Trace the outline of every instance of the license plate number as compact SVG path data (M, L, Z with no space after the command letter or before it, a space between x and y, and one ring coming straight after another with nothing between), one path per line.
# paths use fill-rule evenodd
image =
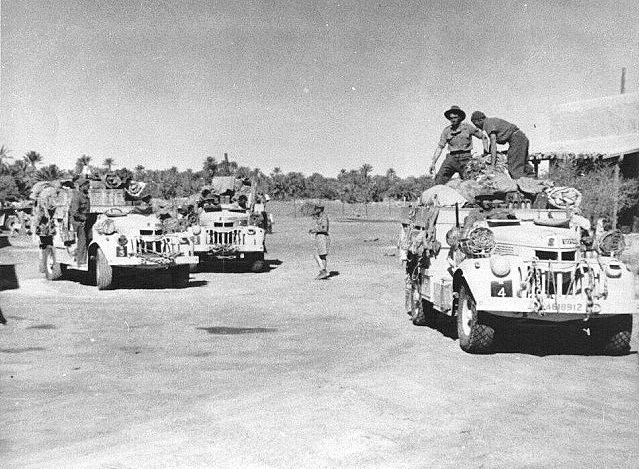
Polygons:
M543 310L549 312L558 312L579 313L584 311L584 306L582 303L560 302L562 301L556 302L551 300L544 304Z

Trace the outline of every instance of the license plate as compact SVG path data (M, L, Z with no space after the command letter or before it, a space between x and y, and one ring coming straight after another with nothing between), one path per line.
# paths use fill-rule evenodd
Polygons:
M560 301L547 300L543 305L543 311L547 312L574 313L583 313L585 310L585 305L582 303L569 302L558 300Z

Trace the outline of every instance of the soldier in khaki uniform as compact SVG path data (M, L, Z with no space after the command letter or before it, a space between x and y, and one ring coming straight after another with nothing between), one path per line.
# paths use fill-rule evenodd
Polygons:
M89 189L89 180L83 177L79 177L76 181L77 189L73 190L69 209L70 221L76 233L77 239L77 244L75 258L78 265L87 264L87 247L90 240L90 227L87 227L87 220L90 210L90 203L88 195Z
M435 183L439 185L446 184L455 173L459 173L462 178L464 177L464 170L471 157L471 153L473 148L472 137L475 137L483 141L485 151L488 151L488 143L484 138L483 132L475 126L464 121L466 115L464 111L457 106L451 106L450 109L444 112L444 116L452 123L443 130L433 156L431 165L429 169L429 174L433 175L436 163L445 147L448 146L448 153L435 177Z
M309 233L314 234L316 251L314 257L320 269L320 271L316 278L316 280L328 279L330 276L327 270L327 256L329 252L330 243L329 230L329 221L322 205L316 204L314 207L314 211L313 215L315 223L314 227L309 230Z
M493 167L497 160L497 144L508 144L507 158L508 170L512 179L516 179L526 176L535 176L534 169L528 162L529 156L529 141L526 135L515 125L502 119L495 117L487 117L482 111L475 111L471 116L471 120L476 127L483 130L490 137L490 145L491 163Z

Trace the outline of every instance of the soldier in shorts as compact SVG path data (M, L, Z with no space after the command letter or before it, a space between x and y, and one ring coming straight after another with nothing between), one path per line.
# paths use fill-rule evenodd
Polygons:
M314 211L313 215L315 223L314 228L310 229L308 233L315 234L315 239L316 253L314 257L320 269L320 271L315 280L327 279L329 276L327 269L327 257L329 250L330 243L329 230L329 221L327 216L324 211L324 206L317 204L314 207Z

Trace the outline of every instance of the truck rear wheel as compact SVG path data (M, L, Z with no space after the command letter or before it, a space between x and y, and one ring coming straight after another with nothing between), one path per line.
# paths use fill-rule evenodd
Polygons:
M100 248L97 248L96 254L96 258L95 273L96 284L99 290L105 290L113 288L113 269L108 262L106 257Z
M630 352L630 345L632 329L632 315L625 315L618 317L606 320L602 317L600 324L594 323L590 325L591 341L595 352L607 355L623 355Z
M190 279L190 265L180 265L173 268L171 272L172 285L176 288L184 288L188 287Z
M263 272L265 271L266 265L265 261L260 259L253 261L250 266L251 271L256 273Z
M56 260L54 251L52 246L48 246L43 249L42 256L43 254L44 271L46 278L51 281L59 279L63 276L63 270L60 264Z
M457 318L457 328L460 346L465 352L472 353L487 353L491 351L493 345L495 332L493 328L487 325L479 323L476 307L476 303L469 290L468 286L464 283L460 287L456 310Z

